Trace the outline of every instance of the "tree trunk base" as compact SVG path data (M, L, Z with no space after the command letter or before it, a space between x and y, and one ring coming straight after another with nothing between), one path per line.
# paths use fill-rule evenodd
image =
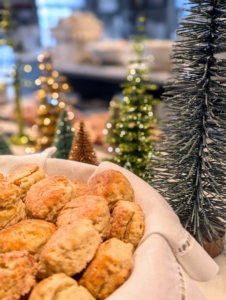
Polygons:
M203 247L209 255L213 258L214 258L223 252L224 248L224 243L223 241L225 237L223 236L222 235L222 239L215 240L215 242L210 242L206 240L203 241ZM219 245L219 249L218 247Z

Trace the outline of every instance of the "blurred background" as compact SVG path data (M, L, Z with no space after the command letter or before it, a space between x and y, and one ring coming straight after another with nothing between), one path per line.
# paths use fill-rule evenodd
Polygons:
M184 13L181 0L10 0L6 1L0 0L1 19L0 30L0 130L5 133L8 137L16 130L17 114L18 107L15 108L15 73L19 80L19 98L25 130L37 122L37 110L40 105L40 98L36 93L43 88L42 84L45 77L46 65L42 63L44 58L40 56L47 53L54 73L62 77L67 94L64 100L69 107L75 121L85 119L90 132L93 142L102 145L102 132L109 116L109 103L116 97L120 102L122 89L121 84L127 80L129 61L134 58L133 47L133 39L137 35L138 21L141 16L145 19L145 29L142 34L145 34L144 49L144 56L148 58L150 71L149 80L152 87L151 92L154 98L160 100L155 109L156 116L160 119L164 117L161 111L161 97L164 85L169 77L172 66L170 60L173 42L176 38L175 31L179 21Z

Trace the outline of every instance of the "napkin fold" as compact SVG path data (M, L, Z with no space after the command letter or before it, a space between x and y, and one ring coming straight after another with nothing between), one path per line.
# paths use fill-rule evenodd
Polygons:
M7 176L8 175L13 171L20 166L24 164L31 163L37 163L40 167L44 168L47 158L51 157L52 154L56 151L56 147L52 147L45 149L43 152L30 155L18 156L8 155L4 155L0 156L0 171L3 175Z

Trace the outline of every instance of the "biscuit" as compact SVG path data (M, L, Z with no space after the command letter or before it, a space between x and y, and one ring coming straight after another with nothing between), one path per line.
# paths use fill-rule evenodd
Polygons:
M15 251L8 253L0 254L0 300L16 300L30 291L31 287L35 285L36 281L35 280L35 276L37 272L37 264L35 261L34 257L30 255L27 251Z
M110 169L111 170L106 170L95 175L90 179L85 190L85 195L93 195L102 197L106 199L108 204L111 211L116 202L120 200L129 201L133 201L134 196L134 192L132 187L130 183L124 175L118 171Z
M79 280L79 284L83 286L97 299L101 300L106 298L125 282L129 276L132 268L133 262L133 248L132 244L123 242L115 238L111 238L113 239L108 240L101 244L94 258L88 266L82 276Z
M76 181L73 181L73 184L74 182L76 193L75 191L76 195L73 197L79 197L84 195L84 191L87 185L86 183L80 183Z
M24 204L21 199L21 189L17 186L13 184L3 181L0 184L0 230L7 227L15 224L21 220L26 219L25 205Z
M4 176L1 172L0 175L0 182L2 182L6 179L4 179Z
M94 256L99 245L101 241L101 237L95 229L90 220L78 220L69 225L65 225L59 228L52 236L49 240L44 247L40 256L40 260L38 270L38 274L39 278L45 278L55 273L64 273L69 276L71 276L82 271Z
M108 236L110 228L110 213L109 208L107 202L104 198L97 196L82 196L74 199L67 204L62 210L59 215L57 219L57 226L59 227L65 224L71 224L74 220L79 219L87 219L91 220L93 225L103 239L104 239Z
M142 237L143 237L145 225L144 216L143 212L139 204L133 202L123 201L118 201L115 206L112 213L111 220L111 227L109 236L110 238L114 237L119 239L125 242L133 244L134 247L137 247Z
M76 300L95 300L95 298L91 295L87 289L82 286L73 285L66 289L65 289L57 294L55 299L53 300Z
M75 300L73 299L80 300L95 300L89 292L83 287L78 285L76 281L70 277L69 277L63 273L53 274L52 276L45 279L38 283L34 288L29 298L29 300Z
M7 177L6 176L6 181L17 185L21 188L22 194L22 198L25 199L26 194L32 185L46 177L46 175L42 168L37 165L39 164L34 163L31 163L23 165L22 166L16 169Z
M68 179L62 175L55 175L50 177L49 177L40 181L32 186L28 192L26 198L25 202L27 214L32 218L37 219L43 219L47 221L55 223L58 215L61 210L74 196L76 192L75 189L75 185Z
M26 250L37 259L38 259L41 250L52 234L55 232L56 228L54 224L47 222L43 220L36 220L24 220L14 225L0 231L0 253L3 253L18 250Z

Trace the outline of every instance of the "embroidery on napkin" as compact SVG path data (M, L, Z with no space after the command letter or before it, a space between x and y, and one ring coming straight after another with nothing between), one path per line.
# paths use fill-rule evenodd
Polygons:
M186 294L186 282L183 275L182 270L179 264L177 266L178 272L180 279L180 288L181 300L185 300L187 299Z
M181 246L176 249L173 249L173 252L176 254L183 255L189 251L191 250L189 249L191 249L193 245L193 241L192 236L188 233L186 240Z

